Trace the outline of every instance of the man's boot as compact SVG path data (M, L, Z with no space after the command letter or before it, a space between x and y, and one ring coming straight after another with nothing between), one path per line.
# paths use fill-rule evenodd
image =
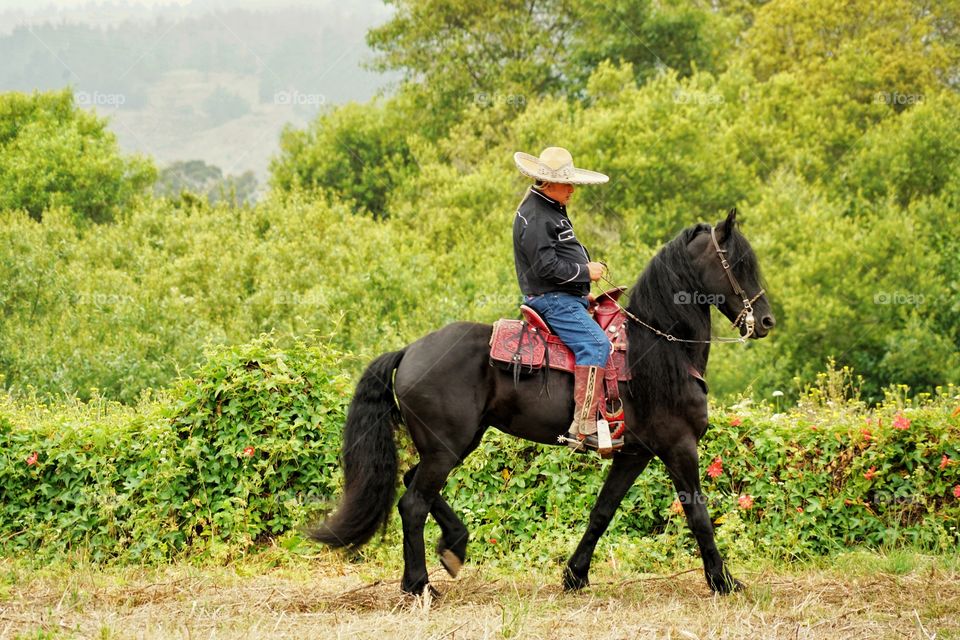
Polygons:
M582 450L586 448L583 443L587 436L597 433L597 416L602 395L604 369L596 366L586 366L576 365L574 372L575 377L574 394L575 405L573 421L568 431L567 437L568 446L575 450ZM596 442L596 436L592 439Z
M594 366L577 366L574 370L575 377L574 398L575 402L574 417L567 434L567 442L569 447L576 451L585 451L589 449L600 449L598 434L597 417L603 397L603 383L605 372L605 368ZM617 438L611 441L610 449L603 449L608 454L623 447L623 438Z

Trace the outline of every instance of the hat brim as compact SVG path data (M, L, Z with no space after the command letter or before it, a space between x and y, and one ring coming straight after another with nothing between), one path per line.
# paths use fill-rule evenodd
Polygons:
M516 152L514 156L515 164L521 173L533 179L556 183L573 184L601 184L609 181L609 177L601 173L574 167L571 175L561 178L554 175L548 167L544 166L538 158L523 152Z

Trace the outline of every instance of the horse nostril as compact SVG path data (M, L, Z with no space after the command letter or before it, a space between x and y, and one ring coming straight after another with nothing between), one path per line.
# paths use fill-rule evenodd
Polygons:
M761 318L761 325L766 329L771 329L775 324L775 320L773 316L769 315L766 315Z

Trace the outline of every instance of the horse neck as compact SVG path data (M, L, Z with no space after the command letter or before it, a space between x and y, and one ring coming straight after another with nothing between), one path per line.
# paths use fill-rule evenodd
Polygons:
M676 302L681 294L693 295L701 287L696 282L681 277L661 278L654 267L642 273L635 289L639 294L635 304L631 304L631 311L647 324L679 339L698 341L694 343L672 342L644 327L634 334L641 339L641 349L645 351L654 347L654 343L662 342L667 344L656 345L658 351L669 353L692 364L700 373L705 372L709 353L709 340L711 336L710 306L699 304L683 304ZM665 281L671 281L671 286L655 286Z

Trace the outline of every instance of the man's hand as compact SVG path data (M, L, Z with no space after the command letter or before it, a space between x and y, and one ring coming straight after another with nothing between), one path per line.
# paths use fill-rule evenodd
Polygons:
M592 281L596 281L600 279L604 272L605 267L602 263L598 262L588 262L587 267L589 271L590 279Z

